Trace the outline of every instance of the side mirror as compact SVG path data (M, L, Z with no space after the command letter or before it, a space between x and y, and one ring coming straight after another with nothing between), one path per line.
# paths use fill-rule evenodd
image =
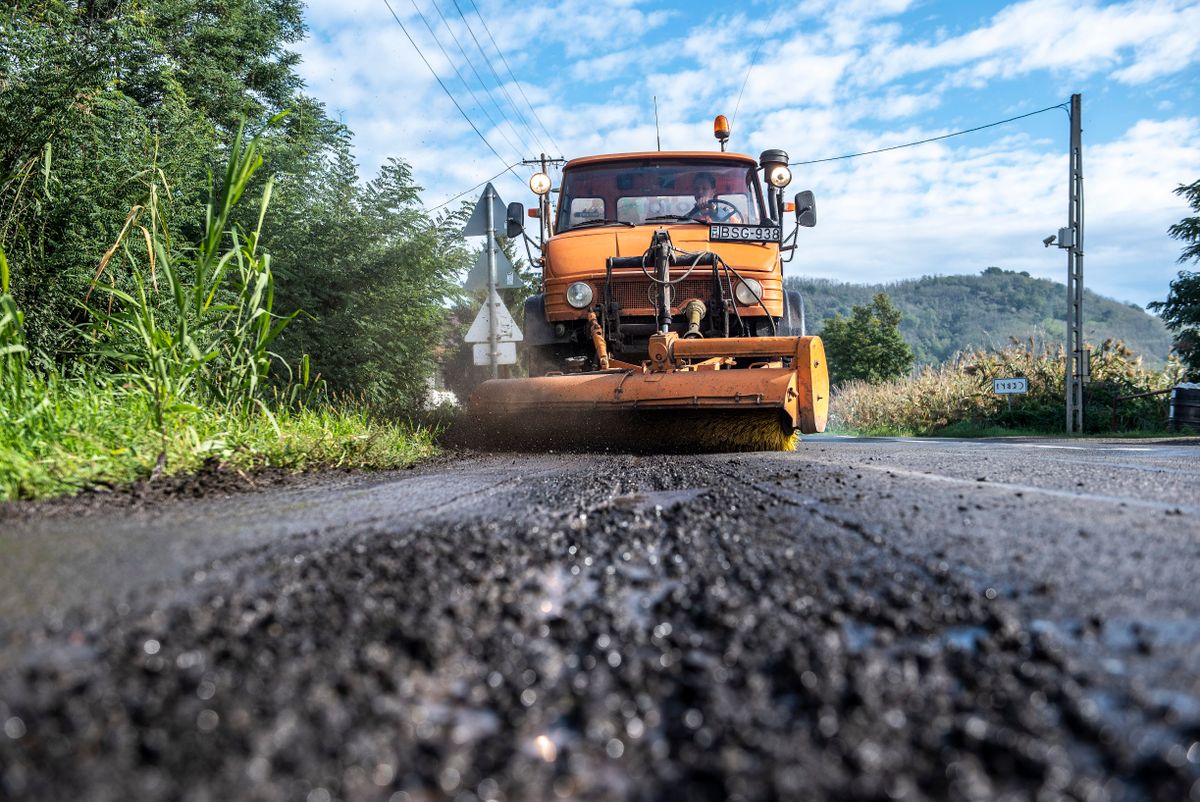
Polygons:
M814 193L808 189L797 193L794 200L796 217L798 225L804 227L814 227L816 223L816 205Z
M507 205L506 216L506 237L512 238L520 235L524 229L524 224L525 208L523 202L515 201Z

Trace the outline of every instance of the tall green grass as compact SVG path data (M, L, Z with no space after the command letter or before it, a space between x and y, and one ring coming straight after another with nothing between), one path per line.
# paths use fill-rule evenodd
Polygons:
M267 412L261 395L271 368L270 346L295 314L279 317L273 313L274 282L269 255L258 252L262 224L270 199L272 182L267 180L259 205L257 227L246 233L230 222L235 209L262 164L258 137L245 144L240 129L233 145L221 188L208 205L205 231L197 247L173 252L160 205L170 189L159 170L149 170L147 200L133 209L118 239L101 263L93 287L116 303L89 310L95 323L87 332L94 353L116 363L118 375L143 390L160 431L172 413L195 411L197 399L231 414L245 413L255 406ZM115 265L125 266L133 288L130 292L100 281Z
M171 191L162 172L153 166L142 175L147 187L144 199L132 209L121 232L98 266L91 291L82 302L89 322L79 327L79 358L72 362L29 353L24 336L25 317L9 293L9 265L0 249L0 500L39 497L99 485L121 484L167 471L187 471L212 458L234 467L273 466L301 469L318 465L385 468L405 465L433 450L433 432L423 428L380 421L353 404L335 404L323 396L320 378L312 375L306 358L293 370L272 354L271 345L295 315L274 312L274 282L269 256L258 247L273 185L268 179L259 201L256 227L246 232L233 222L238 205L263 164L258 137L245 141L240 130L230 150L228 167L210 199L205 230L194 245L176 243L164 221Z
M24 386L24 374L27 362L27 349L24 342L23 325L24 318L15 301L9 292L10 275L7 258L2 247L0 247L0 391L6 401L10 401L14 406L20 399Z

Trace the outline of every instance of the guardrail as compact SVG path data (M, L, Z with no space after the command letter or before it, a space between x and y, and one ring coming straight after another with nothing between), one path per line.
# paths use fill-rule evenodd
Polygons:
M1110 428L1111 431L1116 431L1117 427L1118 410L1117 407L1118 402L1153 396L1169 394L1175 388L1170 388L1162 390L1145 392L1124 396L1118 396L1113 399L1112 414Z

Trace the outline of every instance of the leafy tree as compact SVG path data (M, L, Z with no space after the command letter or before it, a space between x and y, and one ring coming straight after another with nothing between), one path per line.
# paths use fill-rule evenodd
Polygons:
M1190 185L1182 185L1176 188L1175 193L1186 198L1193 211L1197 212L1196 216L1186 217L1177 224L1171 226L1168 231L1169 235L1186 243L1178 261L1184 263L1190 260L1200 261L1200 179Z
M273 232L265 244L274 257L279 281L276 302L280 309L304 309L304 314L284 335L281 351L293 360L306 352L333 391L352 394L381 409L409 409L421 400L449 322L446 303L458 295L455 275L468 264L471 256L456 229L432 222L419 206L419 191L408 164L394 159L385 164L377 177L363 188L357 182L349 148L340 144L325 169L308 176L293 176L280 191L287 195L289 209L274 218Z
M1167 300L1149 303L1148 308L1160 314L1167 326L1175 335L1173 347L1187 368L1191 378L1200 378L1200 272L1193 272L1184 270L1171 282ZM1192 209L1197 212L1196 216L1187 217L1169 228L1170 236L1183 241L1185 246L1179 258L1180 264L1192 260L1200 262L1200 180L1190 185L1180 185L1175 193L1187 198Z
M837 384L856 379L876 383L905 375L912 369L914 358L912 351L901 335L899 329L901 314L893 305L887 294L880 292L875 295L869 305L854 305L848 318L837 315L824 321L822 336L827 353L832 383Z

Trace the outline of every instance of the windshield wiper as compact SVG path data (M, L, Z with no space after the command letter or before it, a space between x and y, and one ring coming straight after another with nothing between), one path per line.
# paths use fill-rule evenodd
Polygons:
M656 215L645 218L646 221L668 220L703 223L707 222L693 217L673 214L665 214L663 215Z
M634 224L628 221L605 219L592 220L584 221L571 226L572 230L584 227L588 227L612 225L622 225L632 227Z

